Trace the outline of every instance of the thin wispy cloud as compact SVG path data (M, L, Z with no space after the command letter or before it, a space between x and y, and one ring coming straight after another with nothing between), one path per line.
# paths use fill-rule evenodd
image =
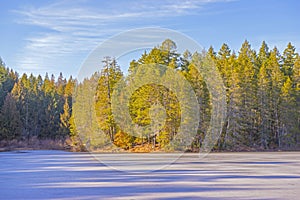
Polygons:
M43 69L47 71L56 71L60 70L64 67L74 68L79 67L80 63L76 66L70 66L72 58L78 61L79 56L81 60L102 41L119 32L132 28L154 25L155 20L160 20L164 18L195 14L204 9L207 4L227 0L174 0L161 2L151 1L119 1L115 3L109 3L105 1L100 4L95 2L79 1L59 1L52 4L40 7L27 7L13 11L20 16L18 23L39 27L40 31L35 33L26 39L26 44L18 56L17 61L19 69L29 71L38 71L38 69Z

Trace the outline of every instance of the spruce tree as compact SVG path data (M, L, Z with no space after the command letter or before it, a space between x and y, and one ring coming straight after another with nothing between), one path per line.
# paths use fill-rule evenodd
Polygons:
M0 111L0 141L5 140L20 139L21 135L22 126L20 116L19 110L17 108L16 102L13 96L9 93L6 97L3 105Z
M283 63L282 64L282 70L285 76L289 76L290 77L292 75L294 63L296 59L297 56L296 49L291 43L292 42L289 42L286 48L283 53L282 58Z

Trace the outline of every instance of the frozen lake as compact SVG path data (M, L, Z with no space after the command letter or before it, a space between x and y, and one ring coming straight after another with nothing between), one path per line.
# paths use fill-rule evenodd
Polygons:
M199 158L198 154L143 154L99 154L94 156L87 153L74 153L59 151L21 151L17 152L0 152L0 199L122 199L231 199L300 199L300 152L248 153L212 153L204 158Z

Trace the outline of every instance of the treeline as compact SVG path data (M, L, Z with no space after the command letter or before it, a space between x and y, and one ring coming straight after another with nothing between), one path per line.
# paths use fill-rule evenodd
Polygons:
M212 109L212 98L205 79L197 69L196 63L210 60L216 65L222 77L226 90L227 113L221 135L213 149L220 150L253 150L276 149L299 149L300 141L300 57L290 42L281 54L276 47L270 50L264 41L258 51L253 50L248 41L244 42L238 53L231 50L226 43L216 52L212 47L204 52L189 52L188 50L181 54L176 51L176 44L168 38L160 45L145 53L137 60L133 60L129 67L128 76L124 76L115 59L108 57L104 58L101 71L79 83L71 77L68 81L60 75L56 81L54 77L29 76L25 74L20 77L14 72L8 69L2 63L0 69L0 140L9 140L16 139L25 140L31 137L59 139L64 140L71 137L72 146L78 146L81 142L91 149L97 149L112 144L127 150L137 149L146 146L154 150L166 149L170 150L170 143L177 136L180 125L181 108L176 95L169 89L161 85L147 84L134 91L129 100L129 110L132 121L139 126L147 126L151 124L151 113L153 108L163 107L166 111L157 113L166 121L156 123L160 126L155 133L149 129L141 135L132 134L123 129L117 122L112 112L112 97L116 84L121 80L130 87L130 81L137 81L135 77L147 72L151 68L138 71L146 64L159 64L167 66L183 76L190 84L196 94L200 116L197 134L193 136L189 150L198 151L209 129ZM162 74L166 72L157 69L155 73ZM76 98L72 106L72 95ZM72 91L77 84L76 93ZM90 92L91 87L96 90Z
M47 73L43 79L40 75L36 77L32 75L23 74L21 77L15 72L6 68L1 59L0 74L0 141L8 141L12 140L23 141L28 141L33 138L41 140L44 139L57 140L64 140L70 135L69 126L69 119L71 115L72 99L72 95L75 85L75 81L72 77L67 80L60 74L56 80L53 74L50 78Z
M138 80L146 80L147 76L139 77L147 74L147 70L154 70L144 65L153 63L168 66L185 77L190 83L197 96L199 107L199 128L189 148L194 151L198 151L209 129L212 109L211 95L204 78L195 66L197 62L204 63L206 59L212 61L216 66L221 74L226 89L227 107L227 114L221 135L214 148L218 150L294 149L299 148L300 132L300 57L290 42L281 55L276 47L270 50L264 41L258 52L252 49L248 41L244 41L237 55L225 43L217 53L211 46L208 51L199 53L186 51L181 55L176 51L176 44L170 40L166 40L161 45L142 55L140 59L131 61L128 74L125 79L115 60L111 58L105 58L103 70L95 74L89 79L84 80L79 86L78 94L81 98L74 106L83 109L85 105L89 104L86 108L75 114L80 116L77 121L78 128L84 143L88 143L90 147L97 149L109 142L101 139L106 136L110 142L124 149L133 149L148 144L152 149L169 149L171 141L176 137L180 123L180 108L178 100L173 92L161 85L147 84L139 88L132 94L128 105L131 119L136 124L140 126L146 126L151 124L151 106L163 106L165 110L165 122L160 123L165 125L156 134L150 129L141 135L134 134L125 130L116 122L115 117L122 119L122 116L114 116L112 112L112 96L116 83L124 78L124 88L129 87ZM89 88L96 88L87 85L97 85L96 93L88 93ZM85 119L91 119L96 124L81 122ZM161 76L165 71L158 69L154 72ZM95 101L83 101L82 97L88 97ZM87 113L88 107L95 108L95 113L91 110ZM97 135L100 129L105 133L101 136ZM186 137L189 137L187 129ZM124 101L119 98L119 102Z

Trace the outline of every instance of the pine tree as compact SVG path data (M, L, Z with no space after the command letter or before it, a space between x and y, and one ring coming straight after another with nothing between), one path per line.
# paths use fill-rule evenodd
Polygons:
M12 89L14 85L17 80L17 75L15 72L11 71L7 68L6 67L0 56L0 107L3 105L5 98L9 92L11 92Z
M280 143L281 136L280 129L279 129L281 121L281 115L280 117L281 111L280 105L281 107L280 94L281 88L283 84L284 80L284 76L280 68L279 62L280 58L279 57L279 53L276 47L270 52L270 58L269 56L268 64L269 76L271 81L270 100L269 109L271 114L270 123L270 129L272 133L271 137L270 135L271 140L269 141L271 146L280 147L281 141Z
M258 76L258 95L257 93L258 101L258 114L259 112L258 120L258 124L259 142L260 146L266 149L268 147L271 135L272 135L271 130L271 122L270 103L271 83L269 71L268 70L264 60L264 62L260 68L260 70Z
M85 149L92 150L107 144L108 140L107 139L99 127L96 112L97 107L95 107L95 94L98 83L99 77L98 73L94 73L90 78L86 78L81 82L77 84L73 97L74 97L74 101L72 105L72 115L70 121L70 127L72 131L71 134L73 138L74 135L75 141L78 141L76 134L80 140L85 147Z
M62 138L64 138L70 134L70 124L71 110L69 105L68 98L66 98L65 101L63 108L63 113L60 114L60 123L59 134L60 134Z
M225 85L228 87L229 85L230 75L231 68L230 63L231 51L228 45L227 44L223 44L217 55L217 59L216 63L219 70L224 80Z
M239 71L237 67L236 56L234 52L227 59L229 51L226 54L226 46L223 45L223 49L219 55L217 65L224 77L224 83L226 88L227 102L227 115L223 130L223 133L219 142L222 147L219 148L230 149L235 148L236 139L238 136L239 124L238 122L240 117L240 113L239 109L238 104L239 106L241 98L240 99L241 92Z
M269 57L270 54L268 45L267 45L265 41L263 41L261 46L259 50L258 57L259 64L260 66L264 63L266 62Z
M255 54L250 45L248 41L246 41L242 44L237 61L237 71L239 78L239 82L240 92L239 96L240 100L236 106L238 106L240 115L238 122L239 126L239 134L238 139L241 145L250 146L250 144L256 145L256 141L257 137L257 126L255 121L255 117L257 101L256 97L257 89L256 75L258 73L254 63L255 61Z
M292 75L293 86L294 90L295 88L296 96L298 95L299 97L300 89L300 57L298 54L297 57L295 61Z
M191 84L197 97L198 102L199 106L199 127L194 141L192 147L194 149L199 149L206 134L208 130L211 114L210 95L208 89L204 80L202 76L195 66L195 64L199 64L198 60L201 60L201 55L195 53L192 58L191 62L187 68L187 72L183 73L186 78Z
M294 132L296 127L297 121L297 112L294 111L295 107L296 107L294 97L293 99L292 92L292 82L289 76L287 78L283 85L281 89L281 97L282 101L281 108L281 120L282 124L278 142L279 147L283 146L288 147L295 146L297 141L296 138L297 140L296 134L300 134L296 132Z
M96 100L95 104L96 108L96 112L100 128L107 134L112 142L114 141L114 136L117 132L117 128L114 120L113 117L111 109L111 98L114 88L115 84L121 79L123 75L121 71L119 66L117 64L115 59L111 59L110 57L105 57L103 61L104 65L99 78L96 95Z
M22 124L21 126L20 114L17 108L16 103L16 102L13 96L9 93L6 97L0 113L0 141L5 140L20 139L21 133Z
M298 55L296 60L294 64L293 73L292 77L293 85L292 94L295 101L295 107L293 111L295 112L295 123L294 136L296 144L298 144L298 148L299 147L300 135L300 56Z
M283 61L282 70L285 76L290 76L292 75L294 63L296 59L297 55L298 54L294 51L296 50L294 46L289 42L286 48L283 53L282 58Z

